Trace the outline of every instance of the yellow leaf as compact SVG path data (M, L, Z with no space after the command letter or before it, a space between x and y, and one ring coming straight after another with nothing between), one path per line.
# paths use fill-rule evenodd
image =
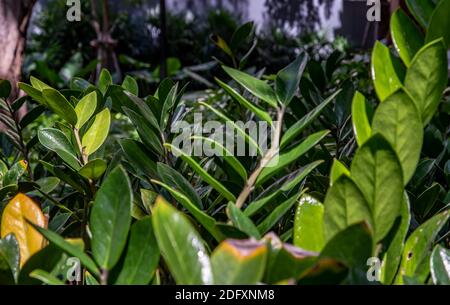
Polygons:
M38 226L46 227L46 219L40 207L30 198L24 194L18 193L6 206L3 212L1 222L1 236L2 238L11 233L14 233L17 240L18 240L20 251L20 267L26 262L28 258L44 247L44 237L34 229L27 221L27 220Z

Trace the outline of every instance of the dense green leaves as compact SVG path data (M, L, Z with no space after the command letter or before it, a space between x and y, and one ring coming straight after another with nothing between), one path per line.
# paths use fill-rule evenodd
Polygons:
M396 152L403 169L403 177L405 186L414 173L419 160L423 138L423 129L419 114L414 103L406 93L402 91L398 91L385 100L376 110L373 120L373 133L380 133L386 138Z
M435 112L441 99L442 93L446 86L447 82L447 59L446 48L442 40L436 40L429 43L419 50L412 61L410 67L407 71L404 84L406 90L411 96L417 107L421 116L422 121L424 125L428 124Z
M94 258L101 268L110 269L116 264L119 259L123 249L124 249L131 221L131 214L132 195L130 182L124 169L120 167L116 167L107 177L98 191L94 202L90 218L90 227L92 234L92 248Z
M204 242L186 217L172 207L159 196L156 203L153 214L153 226L155 234L161 253L171 272L177 284L213 284L213 274L210 260L205 248Z

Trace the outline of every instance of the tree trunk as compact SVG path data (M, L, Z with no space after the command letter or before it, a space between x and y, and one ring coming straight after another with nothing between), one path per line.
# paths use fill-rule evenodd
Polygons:
M26 35L28 26L32 12L33 7L37 0L0 0L0 79L8 79L11 83L14 89L9 99L14 100L18 95L17 81L20 81L21 75L21 71L26 41Z

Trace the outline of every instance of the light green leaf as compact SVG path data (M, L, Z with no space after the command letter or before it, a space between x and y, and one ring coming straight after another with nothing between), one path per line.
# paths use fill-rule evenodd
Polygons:
M106 170L107 168L107 162L101 159L95 159L90 161L79 170L78 171L79 174L84 177L88 179L91 179L95 181L101 178L101 177Z
M414 173L419 160L422 147L423 135L423 128L420 116L414 103L406 93L402 91L398 91L386 99L377 109L374 116L372 125L373 133L380 133L386 138L396 152L402 167L404 184L406 185Z
M79 160L77 159L75 150L73 146L67 138L65 134L58 129L50 128L47 128L39 130L38 135L39 142L45 147L50 150L58 154L61 158L64 161L74 169L79 169L80 167Z
M383 136L379 134L375 134L359 148L354 157L351 168L351 175L354 181L361 191L365 198L370 209L373 218L373 222L374 239L379 242L390 230L395 220L399 215L403 198L403 178L401 166L397 156L392 147Z
M281 170L284 169L290 164L295 161L319 143L329 132L328 130L323 130L325 131L320 131L308 136L305 140L289 151L281 154L273 158L261 172L256 182L256 186L260 185L266 181L271 177Z
M432 246L437 235L447 221L450 215L450 211L446 211L434 216L418 227L408 238L404 247L400 269L395 281L398 285L404 282L404 277L413 277L422 284L425 281L429 274L430 270L430 259Z
M97 192L90 217L90 229L92 233L92 250L94 258L101 268L111 270L118 261L125 246L127 239L128 232L131 222L131 208L133 197L131 189L131 185L125 170L120 166L112 170L106 178Z
M368 204L364 198L364 196L354 182L347 175L341 175L328 190L324 202L324 236L326 241L329 241L334 236L345 229L357 223L364 221L368 224L372 226L372 218Z
M302 249L310 251L320 252L325 244L323 228L324 226L323 222L324 206L314 198L308 195L303 195L299 202L296 210L294 224L294 239L293 244Z
M421 115L421 118L424 125L428 124L435 112L441 99L442 94L447 84L447 52L442 39L429 43L419 50L413 59L409 68L407 71L404 84L406 90L410 95L415 103Z
M368 140L372 132L369 120L367 116L367 109L366 100L364 96L360 92L356 91L352 103L352 117L353 129L357 142L359 146L363 145L366 140Z
M430 261L430 265L431 273L434 284L439 285L450 285L450 250L446 249L439 245L436 245L432 253Z
M42 90L42 94L46 101L45 105L47 106L55 113L70 124L70 125L75 126L77 122L77 115L71 103L58 91L54 89L48 89Z
M277 108L277 97L272 89L267 83L248 74L235 69L223 66L224 71L232 78L255 96L269 104L271 106Z
M344 176L351 177L350 172L345 165L338 160L337 159L333 159L333 162L330 173L330 186L332 186L334 182L338 180L341 176L346 175Z
M122 88L123 88L129 92L136 96L138 96L139 92L139 89L137 81L132 77L128 75L127 75L124 80L122 84Z
M111 75L109 71L105 69L102 69L99 77L98 84L98 88L104 96L107 91L109 86L113 84L112 76Z
M46 271L40 269L36 269L30 273L30 277L34 278L39 280L45 284L50 285L64 285L64 283L53 275L49 273Z
M205 284L213 284L213 276L211 264L208 254L205 249L204 242L188 219L181 213L167 203L162 197L158 197L154 210L152 221L155 234L162 255L169 269L177 284L182 285Z
M299 56L294 61L284 68L278 72L275 81L275 92L279 102L287 106L291 102L299 87L301 77L306 66L308 60L308 56L305 52L301 52Z
M89 156L90 155L100 148L106 139L108 135L110 127L111 119L111 115L109 110L110 109L106 108L96 115L93 124L89 128L84 135L82 139L82 144L85 154Z
M78 129L80 129L91 117L94 113L97 106L97 94L95 90L87 95L82 98L75 107L75 111L77 115L78 120L76 125L74 126Z
M398 67L402 65L399 63L397 58L393 57L388 47L377 41L374 47L372 52L371 63L372 76L375 88L377 95L381 102L382 102L390 95L402 87L402 78L399 74L402 69Z
M233 202L229 202L228 205L227 209L227 213L233 224L236 227L240 230L248 235L249 236L258 239L262 238L257 228L254 224L250 218L249 218L238 208L236 206Z
M151 218L147 216L132 225L127 249L125 253L125 261L115 284L126 285L147 285L151 280L159 263L160 254L157 242L153 232L152 222Z
M36 78L32 76L30 78L30 82L32 86L36 89L40 91L43 91L45 89L53 89L52 87L43 82Z
M409 67L411 62L415 55L424 44L424 39L423 35L416 25L401 9L398 9L392 14L390 26L392 39L397 52L404 63Z

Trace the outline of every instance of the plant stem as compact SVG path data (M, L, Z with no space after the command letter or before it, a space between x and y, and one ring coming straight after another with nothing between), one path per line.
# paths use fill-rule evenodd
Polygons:
M276 155L279 151L280 138L282 129L282 123L285 110L284 106L278 109L277 114L277 120L275 128L274 138L272 142L269 150L265 153L258 166L252 173L248 179L243 189L238 197L236 201L236 206L239 210L241 208L254 188L254 186L260 173Z

